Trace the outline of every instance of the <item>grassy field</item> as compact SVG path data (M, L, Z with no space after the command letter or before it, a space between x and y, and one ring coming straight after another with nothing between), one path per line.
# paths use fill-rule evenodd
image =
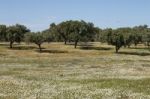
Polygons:
M119 54L115 54L114 47L105 44L97 43L90 43L89 47L84 46L80 46L76 49L71 45L63 45L63 43L56 43L44 44L43 47L44 48L42 53L39 53L35 45L27 45L23 44L19 45L16 44L11 51L6 43L1 43L0 46L0 99L150 99L150 50L144 46L140 45L136 47L131 47L130 49L124 48L121 49Z

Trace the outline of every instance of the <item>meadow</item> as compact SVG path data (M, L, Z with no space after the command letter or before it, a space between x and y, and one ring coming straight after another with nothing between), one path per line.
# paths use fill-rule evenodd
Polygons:
M42 45L44 51L39 52L36 45L32 44L27 45L23 43L14 45L13 49L10 49L8 43L0 43L0 99L150 99L150 49L144 46L139 44L137 47L131 46L131 48L122 48L117 55L115 52L115 48L113 46L97 42L93 43L92 42L82 46L82 44L75 49L73 45L65 45L61 42L59 43L46 43Z

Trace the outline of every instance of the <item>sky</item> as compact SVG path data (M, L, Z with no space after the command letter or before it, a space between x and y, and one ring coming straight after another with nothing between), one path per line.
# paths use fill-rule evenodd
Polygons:
M16 24L16 23L25 25L33 31L41 31L45 29L49 28L49 25L54 22L58 24L59 23L63 21L70 20L84 20L88 22L92 22L97 26L101 28L110 28L127 27L131 27L139 25L143 25L145 24L150 25L150 0L0 0L0 24L4 24L9 25Z

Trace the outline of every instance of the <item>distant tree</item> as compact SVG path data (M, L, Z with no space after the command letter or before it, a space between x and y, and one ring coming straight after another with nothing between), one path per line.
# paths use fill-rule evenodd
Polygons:
M86 40L85 41L89 42L90 41L94 41L95 37L96 34L100 32L100 30L97 26L96 28L93 23L90 22L86 23L86 22L84 23L88 26L86 26L87 30L86 29L87 33L85 34ZM84 22L84 21L83 20L83 22Z
M70 33L69 37L74 43L75 41L74 47L76 48L78 44L79 41L85 42L94 40L95 35L97 31L97 28L95 28L93 23L87 23L84 21L72 21L71 26L71 35Z
M45 42L51 43L49 42L54 41L54 39L52 35L52 34L49 29L42 31L42 33L45 39Z
M143 43L143 36L147 33L148 27L147 25L139 25L141 26L137 26L133 27L132 32L131 36L132 35L134 45L137 46L137 44L142 43Z
M57 25L57 31L62 38L63 38L65 46L67 43L68 40L69 42L69 38L71 31L71 25L72 21L65 21L67 22L63 22Z
M131 35L132 29L128 27L123 27L125 28L120 28L116 29L117 32L123 35L124 39L124 47L128 46L129 48L130 46L131 45L133 40L133 36Z
M147 48L150 48L150 31L148 32L144 35L143 36L143 42L145 42L145 45L149 47Z
M16 42L20 43L24 38L25 33L29 32L30 30L26 28L26 27L22 25L16 24L17 25L9 26L7 29L7 36L6 37L7 39L10 43L10 48L12 48L13 43Z
M0 25L0 41L6 41L6 35L7 29L6 25Z
M94 41L97 42L103 41L100 39L102 39L101 36L102 38L103 30L97 27L95 29L95 34Z
M112 43L113 35L113 30L111 28L107 28L109 29L105 29L104 32L103 30L104 34L103 36L106 36L106 41L109 45ZM105 37L101 37L104 38L105 38Z
M38 33L29 33L25 35L25 39L27 43L31 42L29 43L36 43L34 44L38 45L40 52L42 51L42 47L41 46L46 40L44 36L41 32L36 32Z
M50 42L54 41L52 42L57 42L62 41L61 37L57 30L57 25L54 23L53 22L50 26L50 28L43 31L42 32L46 39L46 42L50 43Z
M125 48L127 46L129 49L130 47L131 46L133 42L133 38L134 38L132 34L131 33L127 33L124 37L125 41Z
M57 30L57 25L55 23L51 23L53 24L50 24L50 28L49 28L47 33L48 35L48 40L51 41L55 41L53 42L60 41L61 40L60 36Z
M119 49L123 46L125 46L125 42L124 35L117 30L111 30L110 32L110 29L107 35L107 40L108 44L114 45L115 47L116 53L118 53Z
M122 34L118 34L114 35L114 36L113 40L112 45L115 45L116 53L118 53L119 49L123 46L125 45L124 38Z
M33 33L31 32L29 32L25 34L24 38L24 42L27 44L33 43L30 41L32 41Z

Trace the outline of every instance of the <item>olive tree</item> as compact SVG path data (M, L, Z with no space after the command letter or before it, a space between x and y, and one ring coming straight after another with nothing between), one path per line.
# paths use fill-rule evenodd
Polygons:
M76 48L78 44L79 41L85 42L94 40L95 35L97 31L97 28L95 28L93 23L87 23L84 21L72 21L71 26L71 31L70 29L71 32L69 36L69 37L73 42L74 40L74 47Z
M25 35L25 39L27 43L31 42L29 43L33 43L37 45L38 45L40 53L42 50L42 49L41 45L45 42L46 38L45 37L41 32L36 32L38 33L29 33Z
M20 43L24 38L24 35L31 30L27 29L24 25L15 24L17 25L9 26L7 29L7 38L6 36L7 39L10 43L10 48L14 47L13 46L13 43L16 42Z
M0 41L6 41L6 35L7 29L6 25L0 25Z
M67 44L67 40L68 42L70 38L69 38L71 31L71 25L72 21L65 21L67 22L63 22L57 25L56 30L63 39L64 41L65 46Z

